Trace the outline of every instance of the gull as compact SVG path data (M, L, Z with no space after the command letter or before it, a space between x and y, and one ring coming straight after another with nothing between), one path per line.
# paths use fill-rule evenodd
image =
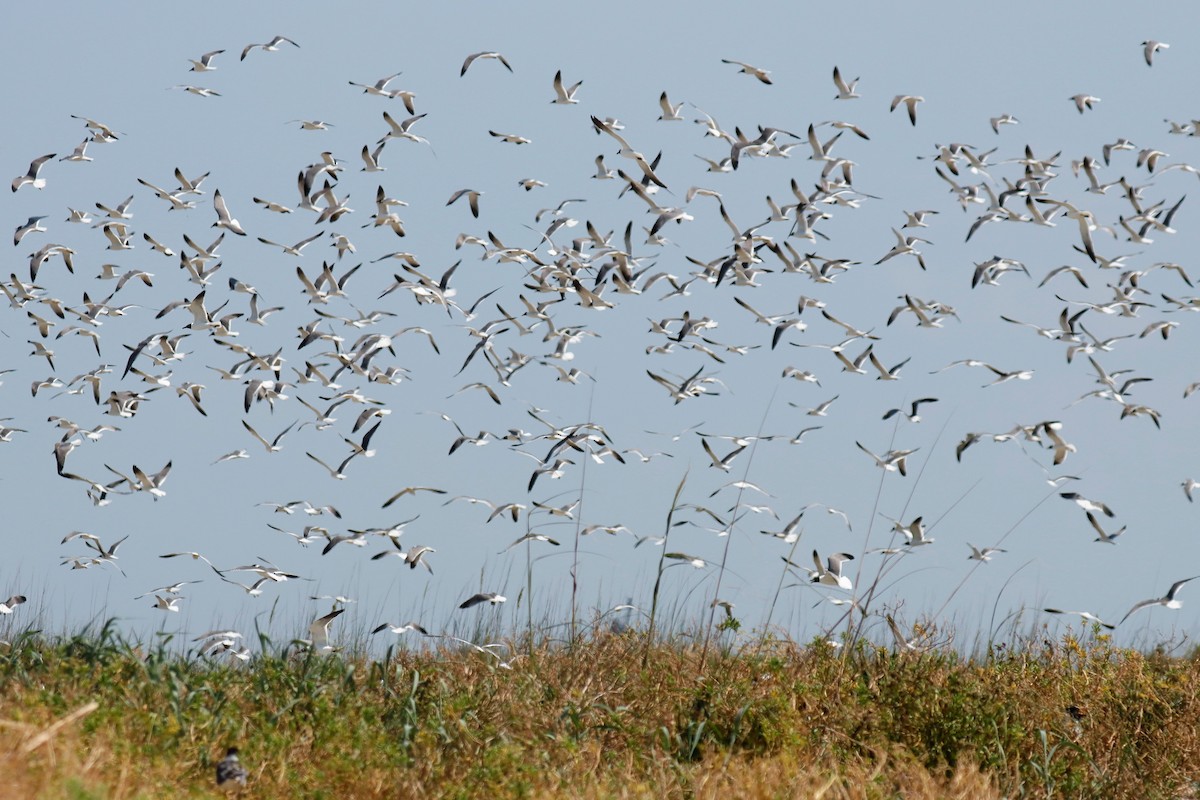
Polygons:
M693 102L690 106L705 116L703 120L692 120L695 124L704 126L704 137L712 137L716 139L724 139L731 144L738 141L730 133L721 130L721 126L713 119L713 115L708 113Z
M793 544L799 540L802 531L798 530L799 523L803 517L804 511L802 510L799 514L788 523L784 527L781 531L769 531L763 530L759 533L772 536L779 539L788 544Z
M181 89L201 97L222 96L219 92L208 88L191 85L180 85L179 84L169 88Z
M159 610L178 613L179 609L178 604L184 598L178 597L166 598L160 595L155 595L155 601L154 607Z
M920 96L904 95L896 95L891 103L890 110L892 113L902 103L905 105L912 125L915 126L916 122L916 105L921 102L924 102L924 98Z
M281 248L283 252L289 255L298 257L302 256L302 251L307 245L324 236L324 232L320 232L289 246L272 241L262 237L257 237L259 241L265 244Z
M479 218L479 210L478 203L481 192L471 189L461 189L454 192L445 205L450 206L463 196L467 197L471 213L475 218Z
M418 632L426 636L430 635L426 629L416 622L410 622L403 625L397 625L390 623L384 623L378 626L371 631L372 635L387 630L394 634L399 635L414 631Z
M284 124L300 123L300 130L312 131L319 130L326 130L334 126L330 123L319 120L309 120L293 119Z
M811 382L819 386L821 385L817 376L810 371L802 370L793 366L786 366L780 376L786 378L790 377L802 382Z
M69 215L64 221L74 223L90 224L94 219L85 211L81 211L68 207Z
M846 591L850 591L854 588L850 576L842 574L842 568L845 562L854 559L853 555L846 553L836 553L828 556L825 564L822 564L818 551L814 549L813 554L813 559L816 569L811 574L811 582L840 588Z
M810 416L823 417L827 416L828 411L832 404L838 399L839 395L835 395L835 396L813 408L807 409L806 414Z
M901 414L911 422L920 422L920 418L918 414L918 408L920 404L927 403L938 402L938 398L927 397L914 400L911 404L911 412L905 412L899 408L892 408L885 412L882 419L886 420L897 414Z
M551 104L575 104L579 102L575 97L576 92L582 84L582 80L577 82L568 88L565 88L562 79L561 69L556 72L553 82L553 86L556 96Z
M990 383L982 386L984 388L1017 379L1022 380L1030 380L1035 370L1016 370L1008 372L1003 371L989 364L981 364L998 376L998 377Z
M331 623L344 612L345 608L339 608L315 620L308 626L309 639L308 643L314 651L331 652L334 648L328 644L328 633Z
M248 773L240 764L238 757L238 747L229 747L224 758L216 765L216 784L219 789L227 792L232 790L240 792L246 788Z
M84 121L87 128L94 132L94 140L98 142L108 142L115 141L118 137L118 133L105 124L88 118L75 115L71 115L72 118Z
M616 176L613 170L607 168L604 164L603 159L603 155L598 155L594 161L597 167L597 172L591 177L594 179L615 179Z
M902 361L888 369L883 366L874 353L873 349L869 348L868 356L871 363L880 374L875 378L878 380L899 380L898 372L912 357L906 358Z
M13 241L14 246L18 245L22 239L30 233L41 232L47 232L47 228L41 226L40 222L48 217L44 215L39 216L30 216L26 222L16 228Z
M1089 288L1082 272L1079 268L1071 265L1063 265L1049 271L1038 285L1039 289L1053 278L1065 272L1070 274L1085 288ZM1019 324L1028 324L1026 323L1016 323Z
M321 551L322 556L326 555L339 544L345 542L354 546L363 547L366 545L366 532L360 531L356 532L352 531L350 535L335 535L331 536L326 533L327 543Z
M1110 164L1111 153L1115 150L1133 150L1137 146L1127 139L1122 137L1117 139L1114 143L1102 145L1102 154L1106 165Z
M74 531L62 539L60 543L65 543L81 537L85 541L85 545L94 550L99 554L97 561L113 563L117 560L116 551L123 542L128 539L128 535L118 540L107 548L103 547L98 537L92 534L80 531Z
M1092 110L1093 104L1101 101L1100 98L1081 93L1073 96L1069 98L1076 106L1079 113L1083 114L1085 110Z
M288 43L298 48L300 47L297 43L290 39L280 35L275 35L271 41L265 44L248 44L243 50L239 60L244 60L250 51L255 48L259 48L267 52L274 52L280 50L279 46L283 43Z
M1152 66L1152 61L1154 54L1160 50L1169 48L1169 44L1152 40L1142 41L1144 59L1148 66Z
M1193 491L1200 485L1199 481L1189 478L1180 483L1189 502L1193 502Z
M533 507L546 511L553 516L560 516L570 520L574 519L573 515L580 502L579 499L565 506L559 507L553 507L534 501Z
M160 592L164 594L173 595L178 594L181 590L183 586L203 582L198 580L193 580L189 581L182 581L166 586L156 588L134 598L139 599L152 595L156 595Z
M237 220L231 216L224 199L219 190L216 190L213 197L215 210L218 216L217 222L213 223L213 227L221 227L241 236L245 236L246 233Z
M536 541L545 542L555 546L559 546L560 542L545 535L531 532L520 537L514 541L500 553L506 552L511 549L524 542L531 541Z
M817 155L816 150L818 149L815 144L815 130L810 137L810 145L814 145L814 154L813 158L816 160L826 160L831 163L826 169L828 172L836 167L835 163L836 159L831 159L822 157L827 155L830 148L837 137L834 138L820 146L821 155ZM868 134L859 126L850 122L835 120L819 123L822 125L830 125L841 130L850 130L864 140L870 140Z
M912 651L923 652L930 650L934 645L930 640L932 631L927 630L921 633L920 640L910 640L904 636L899 626L895 621L891 614L886 614L885 618L891 632L898 646L903 649ZM917 633L917 629L914 627L913 634Z
M274 525L268 524L271 529L295 538L300 545L305 546L318 540L319 537L329 538L328 528L312 525L305 526L302 533L298 534L284 529Z
M373 152L370 150L369 145L364 145L361 152L361 157L364 163L364 167L359 171L368 172L381 172L386 170L378 164L378 159L386 143L379 143Z
M901 524L898 520L893 520L893 530L903 534L906 540L905 544L909 546L914 547L930 544L936 540L925 537L925 527L923 521L923 516L919 516L906 526Z
M181 198L179 194L174 194L151 183L139 177L137 181L141 184L152 190L157 196L171 204L170 210L184 210L196 207L194 201L186 201ZM105 229L107 235L107 225Z
M1098 534L1098 538L1094 541L1110 544L1116 544L1115 540L1126 531L1127 526L1123 526L1118 530L1111 533L1111 534L1104 531L1095 515L1090 510L1086 514L1089 521Z
M1020 121L1012 115L1006 113L996 117L989 118L990 124L996 134L999 134L999 126L1007 124L1019 124Z
M134 491L147 491L156 498L165 496L165 491L160 488L165 481L172 467L172 461L168 461L164 467L152 475L148 475L136 465L132 466L133 479L107 465L104 466L123 480Z
M130 220L133 216L128 210L134 198L132 194L113 209L99 202L96 203L96 208L106 213L108 219L125 220Z
M548 184L540 180L532 178L522 178L518 180L518 184L527 191L531 191L535 188L542 188L547 186Z
M1091 500L1074 492L1059 493L1062 498L1070 500L1076 503L1081 508L1088 512L1100 512L1111 518L1115 516L1110 508L1102 502Z
M748 140L744 137L731 146L730 158L732 169L737 170L741 153L746 150L748 154L763 155L765 148L774 145L774 139L778 134L783 133L798 139L804 138L787 131L771 127L760 128L759 136L752 140ZM745 235L737 231L735 238ZM727 218L726 222L732 226Z
M813 426L802 429L795 437L788 439L789 444L796 445L801 443L802 439L806 433L816 430L820 430L822 426Z
M618 155L634 160L642 171L646 179L662 188L669 188L658 177L654 172L654 165L648 162L641 153L633 149L625 139L618 133L616 128L593 114L590 119L595 130L609 134L622 145ZM648 191L641 190L641 185L627 178L627 183L640 195L654 208L658 208L648 197Z
M285 214L292 213L292 209L286 207L277 203L256 197L252 200L257 204L262 205L266 210L278 213Z
M1051 608L1044 608L1043 611L1047 613L1076 615L1085 621L1097 624L1107 629L1111 630L1115 629L1116 625L1107 623L1092 613L1087 611L1081 611L1063 610Z
M248 452L244 449L239 449L221 456L212 463L213 464L221 463L226 461L249 458Z
M44 188L46 184L46 180L38 177L40 170L45 162L56 157L57 153L51 153L33 160L30 165L28 172L24 175L14 178L12 182L12 191L15 192L26 185L31 185L36 189L40 189Z
M336 470L331 467L318 457L310 452L306 451L306 455L326 469L335 480L345 480L344 470L349 462L359 453L353 452L343 460Z
M898 255L909 254L915 256L921 269L925 270L926 266L921 253L914 248L917 242L931 244L929 240L903 234L899 230L891 228L898 242L889 251L874 264L879 265Z
M0 425L0 442L8 442L12 441L12 434L19 432L28 432L27 430ZM6 418L2 421L7 421L12 418Z
M661 376L647 370L647 375L657 382L669 391L676 404L686 399L699 396L706 393L704 383L710 379L699 379L703 368L701 368L678 384L672 382Z
M494 606L507 601L506 597L497 593L489 592L480 592L470 597L461 603L457 608L464 609L486 602Z
M873 459L878 466L886 471L897 471L903 476L907 476L906 467L906 458L917 450L890 450L881 457L875 454L860 443L856 441L856 445Z
M402 489L394 494L385 501L381 507L386 509L399 499L407 495L411 495L415 496L417 492L423 491L438 494L445 494L446 490L438 488L421 486L410 486Z
M464 61L460 71L460 77L464 76L471 65L478 59L494 59L499 61L510 73L513 72L512 67L501 53L492 51L484 51L468 55Z
M364 93L372 94L392 99L400 98L409 114L415 113L415 107L413 103L416 96L414 92L403 90L386 90L386 84L402 73L397 73L386 78L381 79L371 86L350 81L351 85L359 86L364 88Z
M718 457L708 444L707 439L702 438L702 447L713 463L709 466L715 467L725 472L729 472L732 461L739 454L746 449L747 444L741 444L723 458Z
M663 557L683 562L697 569L702 569L706 567L707 563L704 559L686 554L681 552L672 552L670 553L665 553Z
M723 158L719 161L715 161L699 155L695 156L706 162L709 166L707 172L723 173L732 171L732 160L728 157Z
M684 101L674 105L670 103L666 90L660 94L659 103L662 113L657 119L660 121L681 121L685 118L679 113L684 105Z
M161 555L157 558L165 559L169 559L185 557L191 558L194 561L203 561L216 571L216 567L212 566L212 562L196 552L191 551L184 553L168 553Z
M19 605L27 601L27 597L23 595L13 595L6 600L0 603L0 614L8 615L13 613L14 609Z
M279 444L280 440L295 426L296 422L294 421L269 442L263 437L246 421L242 419L242 423L245 429L266 448L269 453L277 452L282 449Z
M833 69L833 81L837 90L837 94L834 99L845 100L858 98L861 96L855 92L859 78L856 78L848 83L842 78L839 69L836 65Z
M1077 451L1075 445L1064 441L1061 437L1058 432L1062 427L1062 423L1058 421L1049 421L1042 423L1042 429L1050 440L1054 449L1055 453L1053 461L1053 465L1060 465L1065 459L1068 453L1073 453Z
M968 542L968 546L972 552L968 559L983 562L989 562L992 554L997 553L1006 553L1007 551L1003 549L995 547L991 547L977 548Z
M1160 598L1154 598L1141 601L1134 605L1126 614L1118 624L1123 624L1132 614L1141 609L1157 605L1163 606L1169 609L1177 609L1181 607L1182 602L1175 599L1177 594L1184 585L1199 576L1192 577L1180 580L1173 583L1165 596Z
M387 85L394 79L403 73L399 72L380 79L373 84L366 84L349 81L349 85L356 86L363 88L363 93L371 94L390 98L394 96L393 92L387 90Z
M409 129L418 121L425 117L426 114L413 115L398 123L392 117L384 110L383 115L384 120L389 124L392 130L379 141L382 142L392 138L400 138L421 143L429 144L428 140L424 138L409 132Z
M533 139L528 139L515 133L499 133L495 131L488 131L492 136L510 144L529 144L533 142Z
M87 146L94 140L89 137L84 139L74 150L72 154L63 157L59 159L60 161L81 162L88 162L93 161L92 157L86 155Z
M121 223L117 222L110 222L104 224L102 229L103 233L110 243L105 249L118 251L133 249L128 233L128 229Z
M193 65L189 71L198 72L214 71L218 67L212 66L212 62L215 57L225 52L224 48L202 54L199 59L188 59Z
M771 72L739 61L726 59L721 59L722 63L731 64L739 66L739 74L745 74L752 75L764 84L771 85L773 81L768 77Z

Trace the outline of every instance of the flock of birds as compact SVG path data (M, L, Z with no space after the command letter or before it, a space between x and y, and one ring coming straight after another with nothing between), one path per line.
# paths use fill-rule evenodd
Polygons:
M967 216L966 241L990 227L1054 230L1068 263L1036 276L1022 260L996 255L974 264L969 285L979 291L1022 279L1064 294L1105 286L1104 297L1063 300L1056 320L1028 321L1006 311L1000 320L1032 331L1095 384L1078 402L1110 403L1115 421L1161 428L1163 414L1136 395L1154 376L1112 363L1122 340L1170 339L1200 303L1185 265L1112 255L1107 242L1124 239L1145 250L1155 238L1172 234L1187 196L1173 179L1199 170L1155 148L1120 139L1075 158L1006 145L1018 118L1005 112L988 121L1003 147L938 144L928 154L931 179L948 192L951 209L908 207L893 226L894 245L867 262L834 250L833 220L883 200L860 189L853 154L876 140L852 120L730 131L697 106L660 95L657 121L636 123L566 108L599 144L584 160L598 193L614 196L626 216L616 225L581 213L585 198L556 199L511 234L487 229L488 191L464 186L443 203L468 228L453 241L453 266L433 268L444 256L403 249L411 232L385 174L402 147L435 157L416 93L398 87L399 72L371 82L341 79L379 107L379 127L362 132L358 158L325 150L306 163L278 167L296 189L291 199L225 195L208 171L129 177L129 195L114 205L83 196L62 215L42 213L38 191L137 139L117 122L78 117L84 141L34 158L10 186L31 211L13 235L28 268L7 270L5 335L27 339L29 360L5 372L50 368L30 382L32 397L49 415L0 421L0 443L50 434L58 488L77 488L98 507L150 498L169 503L173 456L145 465L111 465L89 454L137 424L148 407L178 402L189 416L229 418L229 440L242 439L208 468L246 459L275 459L296 437L309 436L302 458L337 482L387 479L368 470L378 432L393 424L395 386L424 377L400 363L402 346L427 347L467 382L456 390L510 413L508 429L472 432L439 408L449 459L487 445L507 448L528 472L523 496L494 501L433 485L388 486L382 509L426 499L483 506L487 523L525 526L506 548L565 548L548 525L575 524L578 535L625 536L632 547L666 545L663 539L593 517L614 509L607 497L585 527L579 498L565 502L544 495L548 481L580 476L586 465L630 465L696 458L710 474L731 474L770 441L809 448L840 400L791 404L808 424L794 436L690 429L617 444L608 418L553 422L554 413L513 399L534 388L533 372L585 393L596 382L575 357L611 317L627 328L649 318L644 355L664 365L636 372L664 405L690 407L733 389L720 376L729 363L794 350L779 385L822 387L821 379L910 380L921 396L882 413L904 439L939 403L887 348L889 333L905 325L933 332L964 322L953 305L907 292L884 318L847 320L837 282L867 269L937 271L924 252L956 206ZM861 607L850 567L868 557L897 560L935 544L924 516L893 520L893 544L794 559L807 513L819 508L854 530L846 512L815 502L779 517L787 498L742 477L712 492L733 505L687 503L688 522L721 538L773 518L762 533L780 542L789 575L839 604ZM309 549L310 571L337 547L381 546L370 558L433 573L439 550L404 538L415 517L368 527L341 527L342 511L323 500L260 503L296 525L263 525ZM1063 501L1075 503L1101 543L1115 545L1127 528L1110 529L1111 507L1076 491L1066 470L1078 456L1069 420L1039 419L998 432L961 431L949 457L962 461L979 443L1014 443L1029 453ZM258 598L308 576L261 558L227 567L198 550L155 553L172 578L138 595L164 614L178 613L193 586L208 580ZM222 261L229 235L291 259L298 300L272 306L252 283L243 260ZM154 546L135 530L117 539L86 531L62 531L63 570L118 570L121 545ZM717 181L733 182L752 159L777 176L781 196L735 218ZM987 387L1031 381L1035 370L966 357L927 372L976 370ZM865 460L893 480L905 479L924 445L882 448L855 441ZM700 154L655 153L641 145L650 125L691 125ZM680 254L666 236L693 226L728 230L727 243L714 252ZM241 631L221 627L193 639L204 656L250 659ZM503 53L484 50L465 57L458 79L469 84L481 70L503 70L506 81L525 79ZM338 594L302 640L318 651L333 651L329 628L354 599ZM302 46L284 35L241 49L240 62L288 58ZM585 105L583 82L545 75L546 101L557 106ZM477 297L462 297L458 272L475 259L488 265L487 279L501 284ZM833 67L834 101L850 113L871 96ZM177 240L134 221L156 204L187 229ZM537 147L535 131L499 132L480 122L480 132L501 147ZM506 603L503 586L485 586L457 604L463 610ZM373 633L434 635L425 621L374 621ZM197 77L225 68L232 55L219 48L189 60ZM1187 578L1174 582L1164 596L1137 602L1120 621L1154 605L1174 609ZM367 215L349 206L349 186L379 178ZM717 561L666 546L663 561L711 571ZM889 103L917 127L923 96L901 94ZM96 366L70 377L56 363L95 351ZM222 92L190 83L173 86L203 103L221 103ZM778 88L767 69L721 59L766 87ZM337 126L320 118L289 121L317 137ZM549 192L547 180L520 177L513 193ZM1008 551L967 544L976 567ZM1171 122L1166 135L1196 137L1200 122ZM723 325L762 332L739 341L717 335ZM1141 45L1147 67L1169 46L1148 40ZM1082 115L1100 98L1080 93L1068 101ZM508 665L498 647L455 639ZM695 156L707 166L689 187L683 176ZM1089 611L1046 610L1114 627ZM1100 196L1119 205L1115 218L1092 209ZM17 593L0 605L0 614L11 615L27 598ZM296 241L273 232L289 225L308 227ZM221 383L221 404L213 401L203 376ZM237 784L236 750L223 766ZM140 330L122 342L107 330ZM903 647L919 647L892 624ZM646 315L664 301L677 311ZM1198 482L1182 483L1189 503Z

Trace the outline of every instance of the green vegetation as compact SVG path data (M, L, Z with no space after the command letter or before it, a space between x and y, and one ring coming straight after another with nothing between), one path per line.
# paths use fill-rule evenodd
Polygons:
M511 642L494 653L444 646L417 651L397 650L382 659L310 653L263 643L267 656L230 663L124 642L108 628L54 641L30 632L0 647L0 721L5 779L0 782L0 799L214 797L213 767L232 743L252 775L247 797L765 797L894 798L972 797L1175 798L1192 796L1200 770L1200 665L1196 660L1115 649L1104 636L1055 641L1032 637L1018 647L997 646L983 656L968 659L949 650L896 652L864 642L840 649L819 640L806 647L769 637L709 650L706 660L691 639L652 642L642 633L604 634L566 644Z

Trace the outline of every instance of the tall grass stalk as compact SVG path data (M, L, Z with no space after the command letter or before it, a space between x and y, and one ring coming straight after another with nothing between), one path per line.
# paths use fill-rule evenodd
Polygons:
M579 504L576 512L571 573L572 588L571 593L571 613L570 628L568 633L569 645L572 649L576 646L577 626L577 611L579 550L581 535L584 505L584 492L586 485L589 458L584 457L579 490ZM594 379L590 388L587 414L587 421L591 424L596 383Z
M803 528L799 528L785 561L771 604L764 622L762 633L755 652L756 656L760 653L767 639L773 614L782 591L784 581L791 567L794 563L794 554L802 537Z
M846 620L848 637L847 645L849 650L853 650L853 645L861 638L871 605L876 595L881 580L898 562L890 557L883 560L866 592L864 599L850 605L842 619ZM907 499L899 514L902 519L918 488L939 441L942 437L953 415L949 415L946 419L929 448L928 454L917 473ZM886 470L883 470L877 488L867 533L859 558L865 557L881 499ZM897 416L888 448L892 450L900 422L900 416ZM859 585L865 567L862 561L856 573L855 586ZM961 496L950 506L951 510L975 487L973 486ZM857 624L853 624L853 613L856 607L861 611ZM895 540L895 530L891 539Z
M1013 523L996 542L996 546L1001 545L1033 512L1059 490L1053 489L1032 506ZM984 562L978 560L955 587L951 591L944 602L935 613L935 617L940 616L945 609L966 582Z
M738 490L728 526L726 530L725 542L707 622L701 652L701 663L705 664L717 608L716 602L719 598L734 532L745 490L744 484ZM763 411L743 472L741 483L745 484L748 478L768 415L778 392L778 382Z
M665 569L666 553L668 549L667 544L673 523L673 516L679 506L679 499L687 480L689 471L686 470L675 490L670 508L666 518L663 541L660 550L660 559L657 567L656 578L652 593L651 608L649 618L649 628L646 641L646 649L643 655L643 668L647 665L651 650L654 642L656 617L662 578Z

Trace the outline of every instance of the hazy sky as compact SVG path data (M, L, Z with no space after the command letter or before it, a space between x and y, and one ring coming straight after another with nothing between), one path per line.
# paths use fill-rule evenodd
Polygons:
M113 615L135 633L261 626L288 637L331 606L320 594L355 597L333 634L417 618L434 630L466 630L495 613L509 626L525 621L526 546L504 549L530 529L562 543L532 542L534 616L551 624L568 619L576 528L625 526L579 539L578 583L583 616L628 601L647 608L660 552L654 543L684 474L683 502L707 508L733 528L694 508L677 511L666 550L704 559L703 569L672 559L663 590L677 626L706 616L728 541L728 567L718 592L748 629L763 625L793 546L759 531L780 531L810 503L844 510L853 528L817 505L804 512L792 560L811 567L813 553L850 552L851 593L787 575L770 623L807 640L843 613L823 597L858 597L884 568L870 611L950 623L967 640L1022 608L1024 624L1059 623L1039 609L1090 610L1110 622L1200 570L1196 515L1180 484L1199 473L1197 442L1197 321L1179 306L1197 295L1170 263L1196 278L1193 196L1161 231L1167 211L1196 190L1195 155L1190 90L1200 67L1195 11L1184 5L1141 17L1022 2L998 10L945 2L915 14L894 4L843 4L820 21L795 3L732 16L728 4L606 4L602 14L559 4L383 5L212 3L201 10L144 4L136 14L84 13L74 4L13 6L1 98L9 114L0 142L11 177L45 154L44 185L3 194L0 211L11 227L46 216L7 256L0 414L15 431L0 447L0 487L9 510L0 592L30 597L9 620L58 630ZM360 336L424 327L438 344L410 331L370 358L370 367L397 369L392 385L346 369L335 388L297 381L309 361L330 377L339 366L331 340L300 346L299 328L315 321L350 354ZM97 507L83 483L56 475L54 448L65 431L48 417L120 427L71 450L64 471L102 483L172 465L160 499L119 486ZM152 387L124 369L132 347L156 332L179 337L179 359L159 364L143 353L133 366L167 381L129 417L111 416L77 377L105 365L100 396ZM334 536L411 519L399 544L429 546L432 571L370 556L392 547L378 535L322 553L268 527L324 526ZM646 241L657 214L619 178L598 180L596 159L639 180L643 171L590 117L615 118L664 185L650 201L686 214ZM580 293L539 290L537 263L500 256L487 234L552 266L591 225L611 248L588 241L572 263L578 280L612 308L583 308ZM548 432L590 422L627 463L565 447L561 478L530 476L555 443ZM1180 609L1139 611L1116 635L1130 645L1194 630L1200 599ZM352 210L330 223L298 207L297 177L329 152L342 169L316 178ZM252 598L196 560L158 556L194 549L222 568L263 562L311 580L268 583ZM189 281L179 257L216 238L215 191L249 235L225 235L207 287ZM341 391L389 410L369 446L336 481L307 452L336 468L373 423L350 432L365 403L338 404L331 427L313 425ZM220 376L245 358L216 340L282 359L283 398L243 408L246 381L275 377L243 363L233 381ZM845 371L830 349L848 333L800 298L870 336L843 344L851 360L868 346L886 368L908 359L895 382ZM705 114L729 134L777 128L775 157L742 150L737 171L708 172L732 147L706 132ZM402 98L371 96L358 87L399 72L387 89L413 92L418 140L389 139L370 173L359 155L409 116ZM955 457L968 433L997 434L1050 420L1073 449L1057 467L1043 426L1040 441L982 439ZM409 252L435 282L451 267L452 306L418 301L408 273L390 253ZM696 274L736 252L723 207L760 274L716 284ZM29 255L51 243L73 249L73 274L54 256L39 268L37 293L74 310L16 296L30 278ZM152 273L152 287L132 278L107 303L125 310L90 321L82 299L108 299L118 281L101 277L105 266ZM176 167L189 179L209 173L189 210L173 210L138 178L173 193ZM1037 226L1025 201L1048 215L1060 200L1092 215L1095 262L1083 251L1079 222L1062 214ZM311 304L295 271L316 279L325 260L345 283L343 296ZM97 223L130 194L129 250L114 250ZM189 328L187 305L203 289L205 310L234 315L227 335ZM96 556L73 530L122 543L115 562L72 571L68 558ZM1104 531L1127 530L1113 545L1099 543L1085 512L1060 490L1107 503ZM921 516L934 543L907 549L889 520ZM521 431L531 435L448 452L459 431ZM701 370L707 392L677 403L648 371L677 383ZM1009 319L1057 330L1063 308L1076 315L1079 350ZM63 161L91 132L77 115L109 125L118 140L89 143L86 162ZM925 327L907 310L886 323L905 297L954 309ZM405 236L372 224L378 186L393 199ZM1098 182L1140 186L1139 213L1120 185L1095 193L1073 165L1090 156ZM274 514L266 503L334 504L343 517ZM179 614L154 610L152 589L185 580ZM908 449L907 477L877 468L856 442L877 454ZM1084 394L1104 388L1088 356L1129 388L1122 402ZM445 501L461 495L526 505L517 524L477 503ZM847 260L822 280L784 264L786 259ZM976 265L997 257L1019 268L972 289ZM738 445L723 437L766 436L717 470L697 433L722 458ZM560 336L573 334L565 358L521 298L545 310ZM507 595L506 606L458 611L456 605L478 590ZM914 237L927 269L906 253L876 264L898 242L892 228ZM779 339L737 300L770 317L800 320ZM793 182L805 196L814 235L795 225ZM1032 161L1050 161L1053 178L1016 187ZM1003 382L985 366L944 366L968 358L1031 377ZM252 325L250 297L229 279L257 290L257 307L283 309ZM243 419L268 439L296 423L271 454L243 428ZM639 274L628 293L614 283L614 258ZM529 359L503 386L487 360L516 362ZM568 87L582 81L570 104L553 103L556 70ZM923 397L919 423L883 414ZM900 95L919 95L915 126L892 102ZM967 543L1004 548L986 564L970 560ZM861 97L835 100L834 65ZM407 485L446 490L403 497L385 510L382 502ZM976 173L964 157L935 161L940 147L987 160ZM189 72L189 60L221 48L209 72ZM199 383L204 417L175 389ZM570 519L529 511L581 501ZM659 120L664 89L684 120ZM476 219L465 198L446 204L462 188L480 192ZM770 86L722 58L769 70ZM808 126L827 147L827 160L812 159ZM258 238L289 245L316 235L297 257ZM357 249L339 259L332 234L344 234ZM678 339L683 317L713 325ZM850 186L817 191L823 169ZM962 202L938 170L958 183L981 202ZM495 51L511 65L480 57L460 76L465 57ZM1146 66L1144 40L1169 41ZM69 207L90 213L92 224L67 223ZM1020 121L993 131L989 119L1008 114ZM790 368L813 374L820 384L782 376ZM460 370L485 330L489 345ZM42 338L29 313L55 323ZM919 209L928 227L900 228ZM1100 98L1082 115L1071 97ZM290 38L272 52L244 46ZM273 214L253 197L295 209ZM587 373L563 382L555 366ZM374 324L347 324L378 309ZM518 146L488 132L529 138ZM143 233L174 251L154 252ZM28 388L53 376L62 387ZM213 463L242 448L250 457Z

